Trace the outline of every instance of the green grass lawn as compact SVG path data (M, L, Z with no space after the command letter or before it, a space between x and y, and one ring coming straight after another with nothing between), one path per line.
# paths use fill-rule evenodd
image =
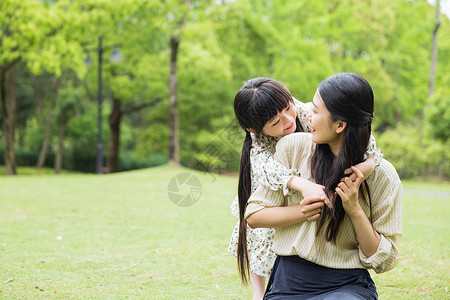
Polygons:
M58 176L47 173L36 177L32 171L20 177L0 177L0 299L251 299L251 290L241 285L236 271L235 258L227 253L227 248L231 232L236 222L228 209L236 194L237 178L207 174L187 169L163 166L145 170L106 175L63 174ZM401 260L398 266L390 272L373 276L381 299L448 299L450 231L450 184L433 184L405 182L403 217L404 236L400 244ZM168 195L168 185L173 176L183 172L193 173L200 181L202 188L199 201L191 207L180 207L171 202Z

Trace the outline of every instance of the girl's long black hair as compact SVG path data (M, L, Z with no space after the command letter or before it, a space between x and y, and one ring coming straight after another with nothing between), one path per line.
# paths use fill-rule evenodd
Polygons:
M318 226L317 233L325 226L325 240L335 242L345 214L340 196L335 193L335 188L344 176L344 170L363 161L363 156L366 151L371 133L371 124L373 116L374 100L372 88L366 80L358 74L350 73L339 73L327 78L320 83L317 90L331 116L331 121L341 120L347 122L342 146L339 154L336 158L327 144L317 144L311 163L312 175L316 182L325 186L327 197L332 201L333 207L324 206ZM372 207L370 193L367 183L363 181L368 197L368 205L370 209L370 220L372 223ZM364 194L361 188L359 192Z
M284 85L277 81L272 79L260 77L248 80L235 96L234 105L235 114L240 126L244 129L246 135L244 140L241 157L240 166L238 191L239 207L239 234L237 252L237 259L238 269L243 283L247 283L247 277L249 274L249 262L247 248L247 223L244 218L247 203L252 191L251 169L250 162L250 152L252 145L252 138L248 128L255 130L256 137L260 136L266 123L291 104L293 105L293 99L291 95ZM296 131L304 131L297 116L296 121Z

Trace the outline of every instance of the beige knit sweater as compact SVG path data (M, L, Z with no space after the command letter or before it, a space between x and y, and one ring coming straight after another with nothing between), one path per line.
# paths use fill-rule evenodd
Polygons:
M316 236L316 229L319 221L306 221L276 229L273 247L273 251L280 256L296 255L315 263L326 267L347 269L352 268L361 268L372 269L379 274L389 270L396 266L399 258L399 254L397 246L402 234L401 216L402 212L402 185L397 173L393 166L387 161L383 159L367 180L371 195L372 203L373 227L382 237L376 253L368 258L360 250L350 219L346 215L340 228L336 243L326 242L323 235ZM312 141L310 133L295 133L281 139L277 145L275 158L288 168L298 168L302 177L312 181L310 166L311 158L314 152L315 145ZM295 192L289 196L284 196L282 190L274 191L260 184L258 189L251 195L246 211L245 218L266 207L275 206L285 206L299 204L302 199L302 194ZM364 212L369 216L369 207L365 199L360 195L359 201Z

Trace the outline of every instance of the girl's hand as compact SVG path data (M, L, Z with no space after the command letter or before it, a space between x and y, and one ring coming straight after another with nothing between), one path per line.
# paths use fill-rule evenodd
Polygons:
M375 165L374 154L371 154L365 161L354 166L355 167L362 172L363 176L364 176L364 180L367 179L374 170L375 169ZM354 183L357 178L357 174L353 172L352 168L349 168L344 171L344 174L348 176ZM343 181L343 180L344 179L340 180Z
M316 196L310 196L312 197L307 197L302 200L299 205L300 209L300 210L306 217L309 221L313 221L317 220L320 216L322 209L325 204L324 203L324 197Z
M319 196L324 198L325 204L331 208L332 206L331 202L326 195L324 190L325 188L323 185L317 184L303 178L301 178L297 176L293 176L287 183L287 187L298 191L302 193L303 197L304 198L316 196Z
M349 216L355 215L361 211L361 209L358 198L358 193L360 185L364 180L364 176L362 172L358 169L352 165L351 169L353 173L357 176L355 181L353 181L348 177L344 177L341 181L336 188L336 193L340 196L342 200L342 204L345 211Z

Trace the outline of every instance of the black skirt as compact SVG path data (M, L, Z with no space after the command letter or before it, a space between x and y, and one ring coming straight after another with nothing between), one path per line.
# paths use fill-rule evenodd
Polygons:
M337 299L378 299L375 285L366 269L334 269L321 266L301 258L296 256L278 256L272 269L264 299L301 299L326 300Z

